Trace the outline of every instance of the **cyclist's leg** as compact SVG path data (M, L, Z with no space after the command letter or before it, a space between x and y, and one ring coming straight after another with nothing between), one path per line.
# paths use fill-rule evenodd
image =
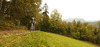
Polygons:
M33 31L35 31L35 26L33 26Z
M33 29L33 23L31 23L30 30L32 33Z

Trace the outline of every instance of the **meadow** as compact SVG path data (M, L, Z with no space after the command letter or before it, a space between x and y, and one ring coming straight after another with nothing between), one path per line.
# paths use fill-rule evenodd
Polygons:
M2 36L0 36L0 47L99 47L97 46L93 44L92 44L82 41L67 37L56 34L45 32L41 31L29 32L28 31L24 33L19 33L21 34L17 33L13 34L9 36L7 34L6 37Z

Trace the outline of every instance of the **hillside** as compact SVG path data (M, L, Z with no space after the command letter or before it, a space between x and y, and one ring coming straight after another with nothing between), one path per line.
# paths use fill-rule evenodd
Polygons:
M13 35L5 38L1 37L0 40L0 46L3 47L7 47L5 46L10 47L97 47L95 45L89 44L85 42L73 39L68 37L62 36L56 34L43 32L42 31L39 31L35 32L31 32L18 35Z

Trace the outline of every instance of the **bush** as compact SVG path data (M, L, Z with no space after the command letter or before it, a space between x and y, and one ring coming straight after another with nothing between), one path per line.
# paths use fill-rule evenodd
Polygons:
M14 22L12 21L0 20L0 30L8 30L21 29L26 29L26 27L24 26L16 26Z

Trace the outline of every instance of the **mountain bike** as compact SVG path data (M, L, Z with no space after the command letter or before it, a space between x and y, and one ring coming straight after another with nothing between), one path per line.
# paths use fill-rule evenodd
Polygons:
M35 31L35 27L33 23L31 23L30 29L31 33L33 31Z

